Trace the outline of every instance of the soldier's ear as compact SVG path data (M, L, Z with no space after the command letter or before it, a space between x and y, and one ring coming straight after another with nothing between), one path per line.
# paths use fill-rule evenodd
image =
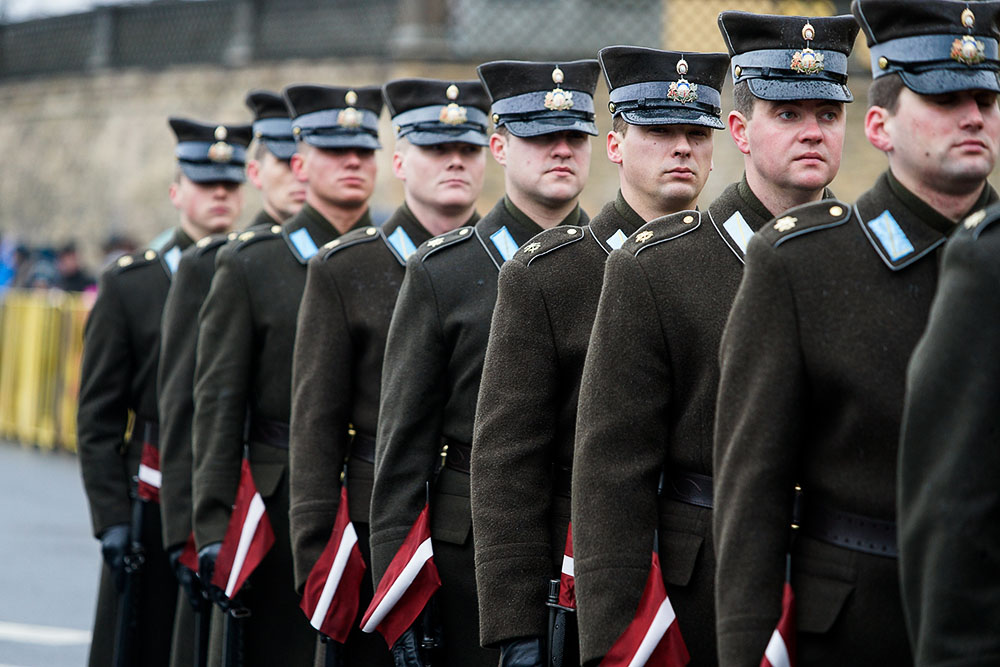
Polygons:
M623 162L621 148L623 137L617 132L613 130L607 134L607 154L610 161L615 164L621 165Z
M867 111L865 117L865 135L869 142L876 148L885 153L890 153L893 148L893 144L891 126L892 115L888 110L883 107L877 106L871 106Z
M495 131L491 136L489 142L490 150L495 160L502 166L506 166L506 156L507 138L503 135Z
M727 121L730 134L737 147L744 155L750 155L748 132L749 122L743 114L737 110L733 110L729 114Z
M302 153L304 146L300 144L299 151L292 155L290 159L290 166L293 173L297 180L304 183L308 181L308 176L305 170L306 162L306 158L303 152Z

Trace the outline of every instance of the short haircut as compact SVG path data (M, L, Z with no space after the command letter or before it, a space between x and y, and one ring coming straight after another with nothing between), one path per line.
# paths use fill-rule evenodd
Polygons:
M267 147L265 142L259 139L255 139L251 153L251 159L258 161L262 161L270 150Z
M510 137L510 132L508 128L504 125L497 125L494 130L494 132L506 138Z
M898 109L899 101L899 96L904 86L904 82L899 74L894 72L877 78L872 81L868 90L868 97L869 107L877 106L884 108L891 114L895 114Z
M618 114L613 117L612 128L614 132L624 137L630 124L624 119L622 114Z
M740 81L734 85L733 100L734 110L743 115L745 119L750 120L752 116L756 98L750 90L747 81Z

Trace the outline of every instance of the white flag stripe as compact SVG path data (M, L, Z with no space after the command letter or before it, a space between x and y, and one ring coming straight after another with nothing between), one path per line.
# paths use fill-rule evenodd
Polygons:
M765 651L765 656L772 667L791 667L790 657L784 640L779 631L775 629L772 635Z
M627 667L641 667L645 665L669 627L675 620L675 613L668 599L664 599L657 612L635 654Z
M575 577L574 570L574 557L564 554L561 569L561 573L567 575L571 577Z
M227 583L225 593L227 597L231 597L255 533L265 510L264 502L259 492L254 495L251 501L246 518L243 524L237 550Z
M377 627L404 594L413 582L425 563L433 556L431 538L427 538L417 549L398 577L393 583L361 631L368 633L374 632Z
M140 464L138 471L138 479L143 482L158 489L161 487L162 477L162 473L144 464Z
M319 631L325 619L354 546L358 542L353 523L348 523L341 538L333 564L325 582L315 611L310 620L310 624Z

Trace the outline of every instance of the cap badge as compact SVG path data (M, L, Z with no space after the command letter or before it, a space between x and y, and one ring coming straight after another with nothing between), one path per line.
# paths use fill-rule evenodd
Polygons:
M217 126L214 132L214 138L218 141L223 141L227 138L228 134L227 127L219 125L221 126Z
M349 90L345 95L345 101L348 106L353 106L357 104L358 98L357 93L353 90Z
M458 125L467 122L467 112L465 108L453 102L442 108L439 117L440 122L450 125Z
M545 108L554 111L564 111L573 108L573 99L572 92L563 90L560 85L564 80L564 74L558 66L552 71L552 80L556 84L556 88L547 93L545 97L544 104Z
M698 86L689 82L684 78L688 71L688 65L685 59L681 58L677 63L676 70L680 78L675 82L671 82L667 95L667 99L683 104L696 101L698 98L697 90Z
M459 88L454 84L450 84L446 90L446 95L447 99L453 101L457 100L459 93Z
M349 128L356 128L362 126L362 113L353 107L349 106L338 113L337 121L339 125Z
M975 16L971 9L965 8L961 14L961 22L964 27L971 30L975 24Z
M806 48L794 53L789 67L793 71L806 75L816 74L824 70L824 55L821 53L817 53L809 47L809 43L815 39L815 28L808 22L802 27L802 36L806 43Z
M985 45L982 41L975 39L972 35L967 35L959 39L955 39L952 45L950 56L953 60L966 65L975 65L984 62L986 58L985 53Z
M214 143L209 147L208 154L208 158L212 161L218 163L227 163L232 159L234 151L233 146L221 140ZM215 135L218 136L218 131Z

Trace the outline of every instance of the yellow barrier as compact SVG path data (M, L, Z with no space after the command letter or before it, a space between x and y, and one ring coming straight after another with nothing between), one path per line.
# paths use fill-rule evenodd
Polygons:
M83 329L93 299L92 295L47 290L9 290L0 302L0 436L47 449L58 447L76 451L75 426Z

